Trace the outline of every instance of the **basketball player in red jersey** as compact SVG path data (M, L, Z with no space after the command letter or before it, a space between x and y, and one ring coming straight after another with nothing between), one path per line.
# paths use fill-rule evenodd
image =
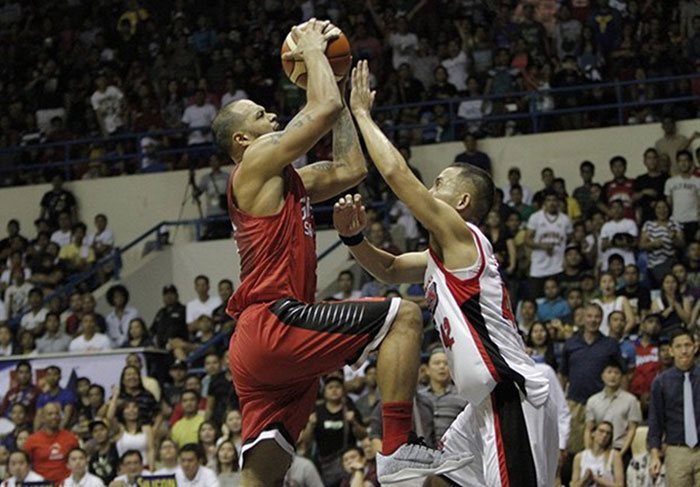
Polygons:
M351 116L324 52L331 35L323 33L329 23L311 20L304 32L297 29L298 45L287 57L305 61L307 69L307 103L283 131L277 131L276 116L250 100L241 100L223 107L211 126L218 145L235 163L228 190L229 210L241 261L241 284L228 302L227 312L238 321L229 348L230 367L243 412L242 487L280 486L291 461L296 441L308 420L317 395L319 377L348 364L361 364L370 352L379 348L378 367L384 419L384 450L387 458L412 457L413 462L388 461L378 477L395 481L458 468L471 459L464 455L450 455L429 449L412 439L411 430L412 401L417 381L422 325L418 306L399 299L360 300L313 304L316 285L315 227L310 204L327 199L358 184L366 175L366 165ZM290 164L303 155L332 128L333 132L333 161L319 162L296 171Z
M431 487L448 485L502 487L550 487L554 485L558 454L557 414L553 401L549 400L549 384L525 351L491 244L478 227L494 203L495 186L489 175L474 166L456 164L442 171L430 189L424 187L370 116L374 95L369 88L369 74L366 61L361 61L352 74L353 96L352 111L373 162L393 191L430 233L429 250L393 256L375 247L362 237L366 217L359 195L343 197L334 207L334 224L358 262L378 279L390 283L423 282L427 301L447 355L451 374L458 390L469 402L441 439L442 450L448 452L473 452L474 460L461 468L447 473L444 478L431 479ZM377 455L378 468L387 460Z

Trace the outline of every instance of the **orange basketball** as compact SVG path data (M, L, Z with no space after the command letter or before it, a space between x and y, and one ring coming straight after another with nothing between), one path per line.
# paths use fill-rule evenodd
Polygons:
M352 56L349 42L346 36L334 24L330 24L324 29L324 33L328 32L332 29L337 29L339 33L339 37L328 43L325 53L329 61L337 81L339 81L350 72L352 61ZM291 81L300 87L305 89L307 81L307 73L305 64L302 60L297 61L291 60L282 60L283 69L285 73ZM283 44L281 50L281 55L293 49L296 45L296 36L293 31L290 31ZM305 29L306 23L298 25L301 30Z

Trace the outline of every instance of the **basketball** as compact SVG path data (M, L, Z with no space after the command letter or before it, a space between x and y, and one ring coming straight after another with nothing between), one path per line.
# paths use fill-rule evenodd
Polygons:
M339 81L348 74L352 63L352 56L349 42L347 38L340 29L332 24L330 24L324 29L324 33L329 32L333 29L337 30L339 34L337 38L329 42L325 53L329 61L337 81ZM282 65L285 73L291 81L300 87L306 89L307 75L305 63L301 60L286 60L282 59ZM291 30L283 42L280 55L283 55L296 47L296 34ZM305 29L306 23L298 25L301 30Z

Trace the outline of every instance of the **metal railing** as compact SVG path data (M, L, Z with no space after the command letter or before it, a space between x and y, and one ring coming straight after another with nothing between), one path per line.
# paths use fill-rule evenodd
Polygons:
M658 107L668 104L700 103L700 90L692 91L693 81L700 79L700 72L684 75L635 80L580 85L569 87L522 91L468 98L457 97L449 99L375 107L374 112L378 114L387 114L393 119L400 118L401 111L408 108L415 112L433 111L439 105L447 111L448 119L446 123L431 122L425 123L388 123L383 125L384 130L391 135L416 129L427 131L443 130L454 135L441 141L453 139L458 130L469 124L486 124L512 121L529 124L529 133L537 133L547 129L541 122L575 114L609 112L617 125L625 125L628 111L635 108ZM0 160L6 160L0 166L0 179L26 172L39 171L47 169L61 170L66 180L72 179L79 174L78 170L94 163L114 164L123 161L135 162L141 172L151 172L148 168L140 168L145 157L163 163L165 159L185 154L191 157L216 151L214 145L186 146L161 149L146 153L141 146L141 141L145 136L156 139L173 138L185 139L189 132L210 129L199 127L156 131L152 132L120 134L104 138L86 138L0 149ZM480 99L493 105L500 103L504 106L515 100L521 102L515 111L503 111L472 118L461 118L457 116L460 103L476 99ZM683 94L663 95L657 98L638 100L626 93L630 87L673 86L685 82L691 85L691 90ZM574 94L582 95L593 90L603 90L608 96L598 104L587 103L574 107L556 107L556 98L563 95ZM8 163L14 157L32 152L53 150L63 152L60 159L38 164ZM84 157L91 145L104 146L115 146L120 144L130 146L132 152L107 154L99 157ZM539 106L544 96L555 100L554 108L544 110ZM663 89L659 92L673 91Z

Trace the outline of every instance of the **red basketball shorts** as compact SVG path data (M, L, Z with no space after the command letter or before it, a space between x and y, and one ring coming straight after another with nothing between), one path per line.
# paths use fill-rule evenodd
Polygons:
M290 298L283 298L276 301L252 305L245 309L240 316L229 346L229 362L236 390L240 399L243 419L241 465L247 452L263 440L273 440L292 455L299 435L307 423L314 404L319 386L319 377L348 365L362 365L369 353L377 349L387 334L399 310L400 299L366 299L306 304Z

